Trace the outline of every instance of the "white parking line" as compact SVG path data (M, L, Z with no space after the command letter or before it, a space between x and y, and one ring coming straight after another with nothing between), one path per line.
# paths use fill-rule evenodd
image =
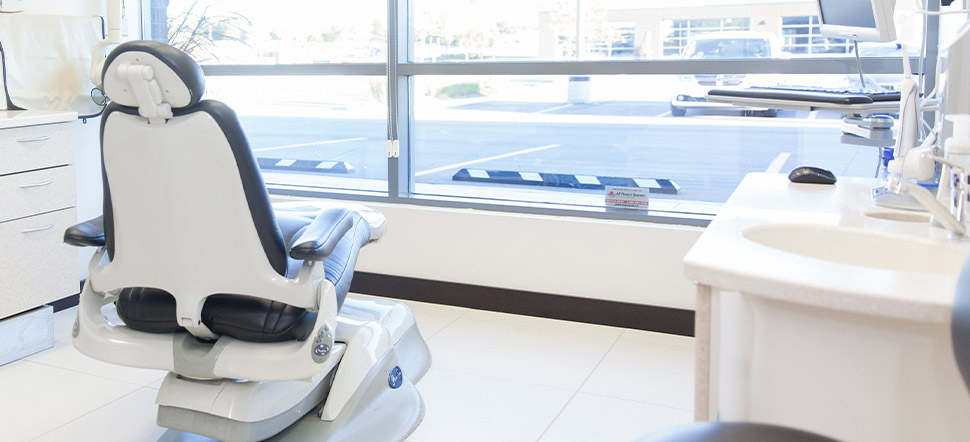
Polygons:
M414 176L418 177L434 173L451 169L464 167L470 165L513 156L539 151L548 149L560 146L560 144L551 144L523 150L522 150L494 156L470 161L458 163L436 168L422 171L415 173Z
M670 111L667 111L661 114L656 116L655 118L664 117L672 116Z
M365 137L358 138L352 138L336 140L332 140L315 142L272 147L254 149L255 152L284 149L298 147L303 147L317 145L331 144L345 142L364 140L367 138Z
M788 152L784 152L777 155L775 159L773 160L765 171L767 173L776 173L780 172L782 168L792 153Z
M565 108L572 106L572 104L564 104L566 105L561 105L550 108L535 112L536 113L544 113Z
M817 119L818 115L818 111L810 111L808 118L809 120L813 120Z

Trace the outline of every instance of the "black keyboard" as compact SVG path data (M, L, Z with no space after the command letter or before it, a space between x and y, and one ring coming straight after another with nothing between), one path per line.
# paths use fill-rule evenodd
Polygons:
M875 102L884 102L899 101L900 95L899 91L885 90L857 91L838 89L812 88L813 89L784 86L775 86L773 87L751 87L744 89L714 89L708 92L708 96L715 96L804 102L848 105L871 104Z
M780 85L778 86L752 87L752 89L758 89L780 91L786 91L798 93L821 93L845 95L865 95L870 97L874 102L891 101L899 101L901 95L899 91L884 89L862 89L824 88L808 86L794 86Z

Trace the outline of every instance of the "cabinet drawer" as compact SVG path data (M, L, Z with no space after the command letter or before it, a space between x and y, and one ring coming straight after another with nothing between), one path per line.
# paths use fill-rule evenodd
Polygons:
M15 174L0 177L0 222L76 206L75 195L76 182L74 166L63 166L55 168Z
M76 249L63 243L62 239L65 230L76 222L76 211L72 208L41 215L0 223L0 318L5 317L79 292L78 261Z
M20 127L0 130L0 175L4 175L29 170L74 163L73 140L73 123L58 123L52 124Z

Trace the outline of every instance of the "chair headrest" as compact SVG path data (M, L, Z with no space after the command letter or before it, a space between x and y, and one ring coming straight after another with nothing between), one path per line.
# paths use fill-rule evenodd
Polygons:
M173 109L189 107L199 102L205 90L204 73L195 61L185 53L169 45L154 41L142 40L123 43L113 50L106 59L102 76L104 92L113 101L124 106L139 107L147 105L139 102L138 85L133 85L126 73L131 66L138 66L141 72L150 72L152 78L143 79L157 83L157 89L151 95L160 94L152 99L156 104L166 103Z

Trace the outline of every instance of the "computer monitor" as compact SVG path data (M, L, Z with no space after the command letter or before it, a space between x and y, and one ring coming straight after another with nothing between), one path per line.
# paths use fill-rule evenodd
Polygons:
M941 139L945 139L951 136L953 124L943 118L947 115L970 114L970 21L958 29L953 35L940 38L939 67L940 73L937 86L941 100L940 107L941 112L937 113L937 123L941 129L940 134Z
M888 42L896 39L896 32L893 19L895 0L817 0L820 20L820 31L823 36L833 38L843 38L857 41Z

